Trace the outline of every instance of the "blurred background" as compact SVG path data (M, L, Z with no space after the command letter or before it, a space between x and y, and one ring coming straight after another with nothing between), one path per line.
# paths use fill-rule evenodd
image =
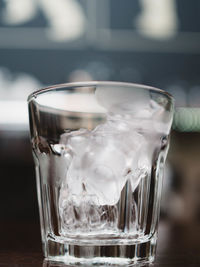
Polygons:
M0 198L1 208L0 219L5 221L10 220L38 222L38 212L36 192L34 168L29 139L28 128L27 96L33 91L46 86L59 83L94 80L106 80L132 82L145 84L161 88L173 94L176 100L176 108L171 139L171 146L165 171L161 212L162 217L172 221L184 223L194 221L198 223L200 218L200 78L200 1L174 0L125 0L62 0L58 1L48 0L0 0L0 173L1 177Z

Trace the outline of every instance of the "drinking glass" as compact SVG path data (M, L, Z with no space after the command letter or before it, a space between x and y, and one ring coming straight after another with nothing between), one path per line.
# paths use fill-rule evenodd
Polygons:
M114 82L86 82L82 83L63 84L50 87L35 92L28 97L31 140L36 173L38 199L43 249L45 258L50 261L59 262L74 266L79 265L87 265L131 266L137 263L148 263L153 261L155 256L162 184L163 169L169 145L169 136L173 114L173 99L171 95L159 89L137 84Z

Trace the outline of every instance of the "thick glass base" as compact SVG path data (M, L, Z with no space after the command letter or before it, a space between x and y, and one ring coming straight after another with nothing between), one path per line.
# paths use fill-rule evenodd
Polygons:
M108 246L110 245L98 246L83 246L66 244L55 242L50 240L48 241L46 250L47 252L46 261L43 266L51 266L51 262L60 263L64 263L70 266L128 266L132 266L136 264L144 264L153 262L155 257L156 243L156 239L152 238L151 240L146 242L137 244L129 245L116 245ZM53 266L60 266L57 264Z

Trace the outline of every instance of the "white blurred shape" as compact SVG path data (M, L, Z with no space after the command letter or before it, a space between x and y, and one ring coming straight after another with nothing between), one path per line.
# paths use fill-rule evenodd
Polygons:
M0 124L4 126L8 126L13 125L13 126L17 125L18 124L23 125L27 125L28 127L28 111L27 102L25 101L12 101L6 100L8 101L0 101ZM13 128L13 130L15 130L14 126Z
M0 122L1 128L12 130L28 129L28 119L27 100L27 96L34 91L42 87L40 82L33 76L29 74L23 73L15 74L11 73L8 69L1 67L0 70ZM18 124L19 128L15 128Z
M77 70L72 71L69 76L68 78L69 82L75 82L88 81L92 81L93 79L89 72L86 71L81 69L77 69Z
M33 76L31 74L23 73L14 74L12 73L7 69L6 68L0 67L0 99L3 100L22 100L26 101L28 95L34 91L42 87L41 83Z
M82 36L85 31L86 19L82 8L80 4L75 0L61 0L57 1L53 0L5 0L5 7L2 13L3 21L4 23L9 24L17 25L26 23L32 19L36 16L36 11L40 8L44 14L46 18L49 25L47 32L49 38L55 41L59 41L72 40L76 39Z
M12 84L10 84L10 89L12 94L12 98L15 99L24 99L26 100L28 94L32 93L32 92L41 88L41 84L36 78L29 74L23 73L22 73L18 75Z
M85 17L83 10L79 3L75 0L61 0L57 1L53 0L40 0L40 4L47 19L50 27L48 30L48 37L56 41L73 40L79 38L84 33L85 29L86 20Z
M2 14L2 18L4 23L9 24L15 25L24 23L32 19L36 14L37 5L35 0L16 0L18 1L12 0L5 0L5 4L6 4Z
M177 19L175 0L140 0L142 11L134 23L137 27L140 33L141 33L149 37L159 39L165 39L173 37L176 33L178 26L178 17Z

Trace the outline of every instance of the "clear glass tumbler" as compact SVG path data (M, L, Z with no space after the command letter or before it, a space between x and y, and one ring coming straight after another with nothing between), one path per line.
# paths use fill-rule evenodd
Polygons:
M50 87L40 90L32 94L28 97L31 140L36 170L37 188L41 226L42 241L45 258L50 261L56 261L75 266L80 265L101 265L118 266L122 265L131 266L137 263L148 263L154 260L155 254L161 195L163 169L169 145L169 135L173 114L173 98L167 93L159 89L137 84L114 82L84 82L86 83L63 84Z

